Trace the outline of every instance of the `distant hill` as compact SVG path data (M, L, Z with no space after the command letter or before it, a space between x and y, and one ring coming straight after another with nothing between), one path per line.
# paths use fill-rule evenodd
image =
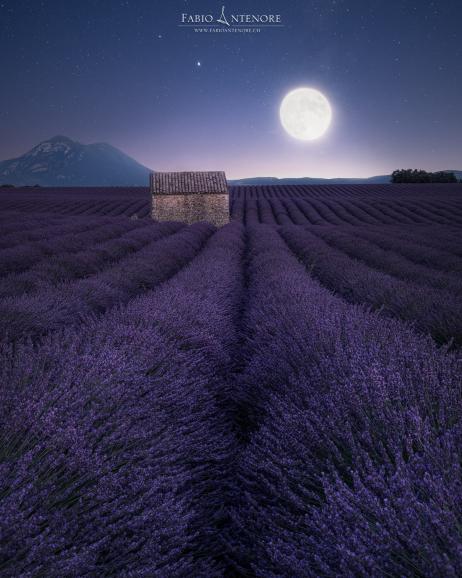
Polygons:
M229 181L230 184L235 185L285 185L292 184L301 185L305 184L309 185L320 184L361 184L374 183L378 184L391 182L391 175L380 175L367 178L330 178L332 179L322 178L305 177L295 178L258 177L233 180Z
M339 184L382 184L391 182L391 175L379 175L366 178L323 178L304 177L296 178L259 177L239 179L228 181L232 185L288 185L292 184L296 185ZM462 170L448 170L449 172L453 172L458 179L462 179Z
M0 162L0 184L5 183L16 185L67 186L147 186L149 181L149 174L150 170L116 148L106 143L98 143L85 145L63 136L56 136L48 140L42 142L20 157Z
M0 162L0 184L10 184L15 186L38 185L47 187L62 186L148 186L150 169L135 160L118 149L106 143L82 144L65 136L56 136L48 140L42 142L20 157ZM309 177L293 178L259 177L229 180L229 185L236 185L339 184L378 184L390 182L391 175L380 175L367 178L334 178L330 179ZM453 170L458 179L462 179L462 170Z

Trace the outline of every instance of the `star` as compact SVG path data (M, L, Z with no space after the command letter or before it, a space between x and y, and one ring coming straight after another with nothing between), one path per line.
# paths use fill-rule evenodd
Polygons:
M202 64L201 65L201 61L197 61L196 64L197 67L200 68Z

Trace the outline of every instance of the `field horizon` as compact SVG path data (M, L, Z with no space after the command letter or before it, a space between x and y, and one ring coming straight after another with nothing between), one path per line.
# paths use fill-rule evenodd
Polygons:
M247 223L286 224L342 224L439 223L462 224L460 217L460 208L462 201L462 183L440 184L391 184L281 185L242 185L229 187L231 218ZM150 218L151 202L149 187L20 187L16 188L0 188L0 211L41 212L72 215L93 214L111 216L124 215L132 217ZM373 205L377 206L382 210L376 211Z

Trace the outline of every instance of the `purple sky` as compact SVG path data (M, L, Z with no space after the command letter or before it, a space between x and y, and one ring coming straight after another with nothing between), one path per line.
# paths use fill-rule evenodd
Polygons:
M238 1L226 5L227 13L281 14L283 28L263 28L260 33L202 33L178 27L182 14L211 13L217 18L222 7L216 1L141 1L83 0L79 2L0 0L1 65L6 88L0 91L0 159L14 157L54 134L63 134L85 143L104 141L118 147L147 166L156 170L223 169L229 178L260 176L360 177L387 173L396 168L462 169L462 118L459 101L462 91L460 25L462 21L462 4L454 1L389 2L384 0ZM333 123L322 139L306 143L290 138L280 125L278 112L282 96L297 86L315 86L327 96L333 108Z

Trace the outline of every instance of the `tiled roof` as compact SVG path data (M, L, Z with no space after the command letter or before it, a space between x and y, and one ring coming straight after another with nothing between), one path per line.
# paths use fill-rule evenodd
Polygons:
M209 193L228 194L228 188L225 173L221 171L210 172L156 172L151 174L151 193L156 194L182 194Z

